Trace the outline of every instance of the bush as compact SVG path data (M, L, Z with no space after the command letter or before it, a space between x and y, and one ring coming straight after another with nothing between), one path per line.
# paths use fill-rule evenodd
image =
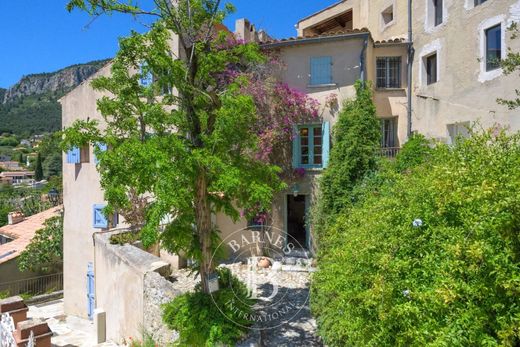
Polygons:
M377 168L378 157L377 151L380 146L380 123L376 116L376 109L372 99L372 94L369 86L363 86L359 80L356 84L356 98L346 102L333 129L333 144L330 155L329 165L320 179L320 195L312 213L312 219L314 230L319 236L336 214L352 204L352 192L358 181L362 180L366 175Z
M196 288L195 292L183 294L164 306L163 320L169 328L178 332L180 337L176 344L180 346L215 346L223 344L232 345L246 334L250 321L243 318L251 314L254 301L249 298L246 286L230 273L229 269L223 268L217 270L220 290L210 295L202 292L200 286Z
M376 189L368 184L363 199L349 210L349 214L340 217L327 235L327 247L320 248L318 272L314 275L311 287L311 308L317 319L321 335L328 346L463 346L490 345L520 346L520 236L520 136L493 135L487 131L452 147L441 145L432 150L431 158L404 175L389 171L380 173L382 185Z
M403 146L396 158L395 164L396 168L399 172L403 172L419 165L425 162L431 155L432 151L431 142L425 138L422 134L414 134Z

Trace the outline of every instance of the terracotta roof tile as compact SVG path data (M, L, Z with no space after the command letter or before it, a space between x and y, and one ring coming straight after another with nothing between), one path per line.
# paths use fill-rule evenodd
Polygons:
M402 43L406 42L406 39L404 38L393 38L395 39L391 39L385 40L375 41L374 44L385 44L398 43Z
M0 246L0 264L1 264L19 256L19 255L27 246L35 235L36 231L42 228L45 221L50 218L59 215L64 206L58 206L26 218L25 220L16 224L4 226L0 228L0 234L14 239Z
M295 42L308 39L318 38L322 38L338 36L343 36L351 34L368 33L370 31L366 28L359 29L346 29L335 31L333 31L321 34L309 35L297 37L293 37L278 39L274 39L262 42L260 42L260 45L267 45L279 43L290 42Z

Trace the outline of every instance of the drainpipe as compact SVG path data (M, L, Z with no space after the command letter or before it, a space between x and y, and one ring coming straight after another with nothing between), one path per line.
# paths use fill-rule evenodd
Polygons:
M414 53L415 51L413 45L412 17L412 0L408 0L408 48L407 81L407 100L408 104L407 111L407 137L409 138L412 133L412 78Z
M360 56L360 79L362 82L363 87L365 86L366 76L365 70L366 52L368 44L368 36L366 36L363 43L363 47Z

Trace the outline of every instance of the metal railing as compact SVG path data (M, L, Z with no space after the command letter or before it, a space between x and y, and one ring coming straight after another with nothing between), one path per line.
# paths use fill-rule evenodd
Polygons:
M5 296L11 296L23 294L34 296L53 292L63 290L63 273L58 273L14 281L8 282L0 283L0 295Z
M380 154L382 157L391 158L395 158L399 152L400 151L400 147L384 147L380 149Z

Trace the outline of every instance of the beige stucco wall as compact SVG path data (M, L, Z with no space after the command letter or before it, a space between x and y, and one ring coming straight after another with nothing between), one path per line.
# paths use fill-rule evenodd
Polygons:
M448 138L447 124L478 120L485 129L497 123L508 126L514 131L520 130L520 111L511 111L495 102L498 97L507 98L514 98L514 89L518 87L518 75L505 76L500 73L492 79L494 73L488 74L482 73L482 30L501 21L503 30L511 21L520 19L520 0L488 0L483 4L473 8L473 1L444 0L444 23L434 28L427 27L427 0L414 1L414 39L415 55L413 71L413 90L414 96L413 129L429 137L444 140ZM435 50L437 50L439 82L427 86L424 81L422 57ZM505 34L504 53L507 46L515 51L520 50L520 40L512 41L509 34Z
M94 262L93 239L93 233L101 230L92 228L93 222L92 208L94 204L102 204L104 200L99 181L100 178L93 159L92 147L90 147L90 163L68 164L66 160L66 153L63 157L63 188L64 210L64 304L65 313L87 318L87 266L89 262ZM97 109L96 100L103 95L93 90L89 79L61 99L62 109L62 122L64 127L70 126L75 120L87 118L101 120L101 116ZM110 71L110 66L105 66L96 75L108 75Z
M351 10L353 14L353 21L352 25L354 29L367 28L371 31L372 36L375 41L406 37L408 20L407 13L407 0L346 0L339 3L300 21L297 24L297 35L302 36L308 33L308 29L333 17ZM383 23L381 13L390 6L393 6L394 20L386 25Z

